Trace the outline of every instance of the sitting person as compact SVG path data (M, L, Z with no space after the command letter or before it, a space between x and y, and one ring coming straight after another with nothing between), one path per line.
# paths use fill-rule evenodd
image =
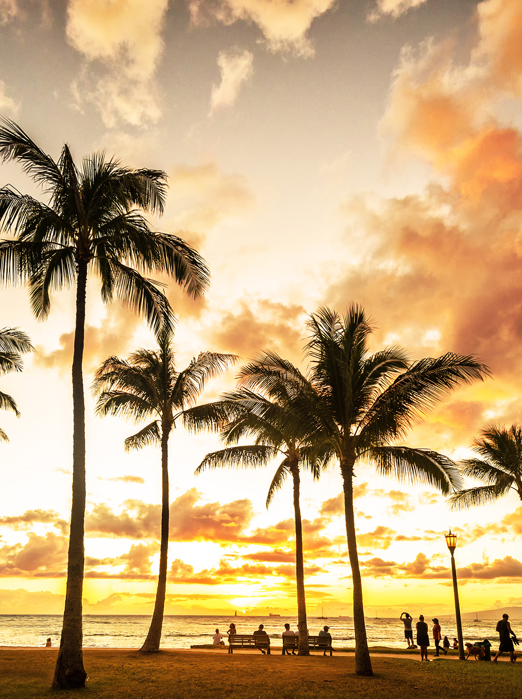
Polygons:
M44 647L48 648L51 648L52 646L51 638L47 638L46 642L46 646Z
M458 649L459 647L458 641L457 638L454 637L453 642L453 649Z
M217 646L224 645L224 643L221 639L225 636L218 631L220 630L216 628L215 630L215 634L213 636L213 645Z
M269 641L267 633L264 630L264 625L260 623L258 630L254 631L254 636L262 637L261 643L258 646L256 638L256 645L261 651L263 655L267 652L263 649L269 645Z
M324 626L322 631L319 632L318 637L326 639L323 641L319 641L320 645L326 645L330 647L330 656L332 655L331 646L332 639L330 634L329 633L329 628L328 626ZM326 650L325 648L323 655L324 656L326 656Z
M282 638L290 636L290 637L295 638L296 634L290 629L290 625L289 623L285 623L285 631L282 632ZM290 655L289 649L285 647L283 643L282 655ZM296 655L295 650L296 649L292 648L292 655Z

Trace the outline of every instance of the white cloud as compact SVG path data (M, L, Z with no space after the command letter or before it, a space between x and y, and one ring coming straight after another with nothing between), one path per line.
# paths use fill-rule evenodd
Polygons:
M263 33L269 47L273 51L293 51L299 55L308 56L313 55L313 49L306 35L313 21L333 7L335 0L189 0L189 6L193 23L197 25L205 23L213 19L228 25L240 20L252 22L258 25Z
M0 0L0 25L4 25L11 21L18 14L19 10L17 3L17 0Z
M72 86L80 106L83 99L94 102L100 111L104 122L108 127L115 127L119 121L138 126L148 121L157 121L161 115L153 79L164 48L164 43L161 35L164 19L168 6L168 0L70 0L68 9L67 34L70 44L84 56L88 62L101 61L109 72L96 81L94 89L90 85L93 76L88 72Z
M410 9L415 8L425 3L428 0L378 0L377 6L368 16L369 21L374 22L386 15L391 15L394 19L408 12Z
M5 112L10 113L14 115L19 111L19 105L13 99L6 94L6 86L4 82L0 80L0 112L5 113Z
M210 117L218 109L223 107L230 106L235 102L242 86L252 75L253 54L246 50L233 49L227 52L222 50L219 54L217 62L221 73L221 83L212 87Z

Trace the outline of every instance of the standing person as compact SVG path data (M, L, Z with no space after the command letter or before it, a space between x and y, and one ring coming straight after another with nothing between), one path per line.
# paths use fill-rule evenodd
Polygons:
M512 664L516 661L516 658L514 650L514 641L518 643L515 633L512 630L508 620L509 618L508 614L503 614L502 619L497 623L496 630L499 634L500 645L497 653L493 661L496 663L499 656L504 652L509 652Z
M229 629L227 631L229 646L228 653L232 653L231 638L237 634L235 623L230 623Z
M441 634L441 627L437 618L433 618L432 621L434 624L432 631L432 633L435 643L435 657L439 657L439 650L442 650L445 656L447 654L447 650L443 647L441 649L440 642L442 637Z
M429 662L427 650L429 644L428 625L425 623L423 615L419 615L419 620L416 625L417 639L417 644L420 648L421 657L421 661L425 660Z
M264 625L260 623L258 630L254 631L253 635L259 637L263 637L256 640L256 645L261 651L263 655L267 652L264 648L266 647L269 654L269 640L268 635L264 629Z
M412 617L407 612L403 612L400 617L400 619L404 625L404 631L405 639L407 640L408 648L416 648L413 642Z
M225 635L220 633L218 628L215 629L215 633L213 636L213 645L217 646L224 645L222 639Z
M290 636L295 639L296 634L291 630L290 625L289 623L285 623L285 631L282 632L282 638L284 639L285 636ZM285 655L290 655L289 649L285 647L283 642L282 654ZM292 648L292 655L297 655L294 648Z

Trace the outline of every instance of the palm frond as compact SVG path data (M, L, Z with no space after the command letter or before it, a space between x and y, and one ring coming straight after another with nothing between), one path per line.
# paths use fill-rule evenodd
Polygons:
M412 484L425 484L435 487L445 495L462 486L462 479L455 463L447 456L428 449L419 449L402 446L375 446L368 449L363 456L375 465L379 474L387 476L392 475L400 481Z
M95 414L99 416L105 416L109 415L137 421L148 417L155 413L155 407L139 396L131 393L114 390L102 391L95 406Z
M502 465L498 467L485 460L474 458L462 460L460 463L462 470L464 476L473 478L487 485L492 485L503 480L507 479L511 482L513 482L516 471L511 471L507 463L507 467Z
M157 445L161 443L161 433L158 421L154 421L133 435L126 438L124 442L125 451L138 450L151 445Z
M280 465L276 471L273 478L267 495L266 504L267 510L273 499L277 493L282 487L289 473L288 464L286 458Z
M23 362L21 354L34 351L34 347L31 343L30 339L26 333L16 328L6 328L0 329L0 373L8 373L12 371L22 371L23 367Z
M184 410L195 405L196 401L210 379L214 378L236 363L239 358L237 355L213 352L201 352L198 357L192 360L187 368L179 373L172 389L171 399L173 404Z
M277 455L278 449L268 445L253 445L251 446L235 446L207 454L195 471L196 476L207 469L211 469L223 467L244 468L256 468L264 466L273 458Z
M0 441L4 441L8 442L9 440L8 436L2 428L0 428Z
M487 505L493 503L500 497L507 494L511 488L511 484L504 484L503 488L499 484L479 486L461 490L455 493L448 499L452 510L462 510L477 506Z
M19 410L18 412L17 406L13 398L9 395L0 391L0 409L6 410L10 410L15 413L18 418L20 415Z

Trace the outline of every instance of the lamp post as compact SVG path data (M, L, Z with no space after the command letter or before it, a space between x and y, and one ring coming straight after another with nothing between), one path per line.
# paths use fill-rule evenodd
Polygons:
M465 660L463 637L459 599L458 592L456 568L454 556L454 552L457 544L457 535L451 532L451 529L448 534L445 536L447 545L451 555L451 560L453 584L456 616L457 633L459 648L459 660Z

